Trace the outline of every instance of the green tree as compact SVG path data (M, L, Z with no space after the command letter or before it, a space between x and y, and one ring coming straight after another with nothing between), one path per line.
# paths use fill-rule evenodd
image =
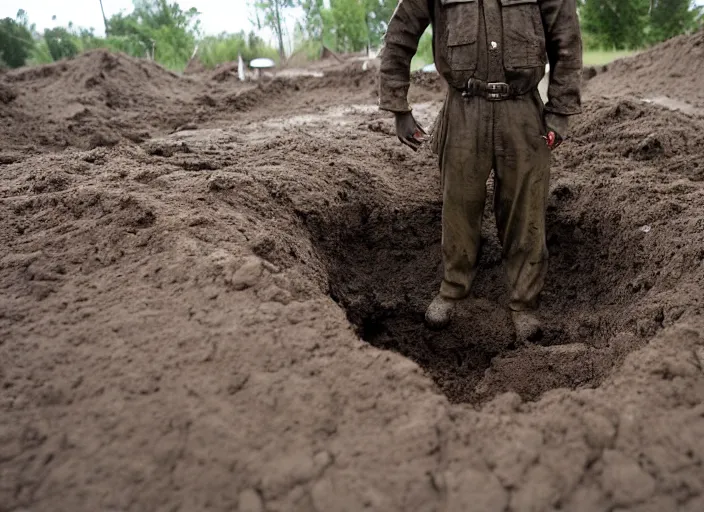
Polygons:
M315 41L322 41L323 37L323 18L324 4L323 0L299 0L298 5L304 12L304 21L301 27L303 35L304 34L309 38Z
M365 21L367 29L369 42L371 46L377 47L379 46L388 26L388 23L397 5L398 0L364 0L366 12Z
M346 52L363 50L369 43L365 7L361 0L330 0L330 6L329 10L323 11L323 22L328 39L334 42L333 46L336 50Z
M43 36L53 61L57 61L66 58L71 58L78 54L79 50L75 35L71 33L68 29L61 27L57 27L52 29L45 29ZM71 23L68 28L72 28Z
M432 28L428 27L420 38L416 53L412 61L411 67L413 70L418 69L426 65L434 62L432 32Z
M304 12L303 30L311 39L322 42L333 49L339 51L359 51L369 46L377 48L380 44L398 0L330 0L328 9L324 7L323 0L298 0L298 5Z
M584 0L580 12L583 29L594 37L600 46L611 49L624 49L641 47L645 42L650 0Z
M122 50L136 56L149 56L167 67L174 69L182 68L192 55L200 30L199 12L194 8L185 11L175 2L171 3L166 0L133 0L134 9L132 13L125 15L121 13L112 17L108 21L109 35L108 42ZM142 54L134 54L137 50Z
M24 66L27 60L30 56L34 47L34 41L26 12L23 10L19 10L15 19L9 18L0 19L0 61L10 68L16 68Z
M294 7L294 0L256 0L255 5L258 28L261 28L262 24L272 30L277 38L279 54L282 60L285 58L284 39L284 33L285 27L284 23L285 17L285 12L289 9Z
M651 30L650 38L654 43L668 39L677 35L690 32L698 28L698 21L701 15L701 8L696 6L692 0L651 0L650 24Z

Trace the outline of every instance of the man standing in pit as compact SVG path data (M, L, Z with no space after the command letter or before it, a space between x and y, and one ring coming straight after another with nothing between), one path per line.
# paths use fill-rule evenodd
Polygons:
M550 167L550 152L564 140L568 127L568 116L581 113L582 42L575 0L400 0L389 24L380 57L380 109L395 112L397 136L415 151L425 139L425 133L413 117L407 99L410 77L410 63L422 34L430 23L433 30L433 50L437 70L450 86L432 137L432 149L438 156L443 197L442 220L442 246L444 277L439 292L426 310L426 323L433 328L443 328L448 324L457 301L467 297L476 272L487 180L493 168L495 177L494 208L510 292L509 306L519 342L532 341L541 335L541 324L537 314L538 298L545 281L548 257L545 229ZM549 61L548 103L543 104L537 89Z

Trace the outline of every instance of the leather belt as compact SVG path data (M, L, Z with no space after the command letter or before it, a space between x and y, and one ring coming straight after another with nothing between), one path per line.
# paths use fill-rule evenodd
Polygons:
M483 97L490 101L500 101L509 99L517 96L516 92L509 84L502 82L487 82L474 78L470 78L462 92L462 97L467 98L478 96Z

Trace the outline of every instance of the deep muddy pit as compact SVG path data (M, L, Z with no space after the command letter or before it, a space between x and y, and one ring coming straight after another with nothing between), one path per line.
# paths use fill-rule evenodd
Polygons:
M329 295L343 308L359 336L376 347L397 352L416 362L431 376L440 390L453 402L483 403L506 391L515 391L525 400L535 400L553 388L596 388L629 351L646 344L648 336L635 336L625 324L624 311L639 297L632 284L638 271L621 271L620 282L614 287L612 258L621 257L610 245L617 247L606 218L589 218L574 208L575 191L559 185L552 188L547 217L547 231L550 268L541 303L544 336L534 345L517 347L509 313L500 242L496 235L491 196L493 186L489 178L478 273L471 295L456 310L450 327L438 332L424 326L424 311L436 292L442 279L441 254L441 202L386 204L372 197L340 207L329 214L305 218L317 249L328 269ZM600 206L591 205L597 213Z

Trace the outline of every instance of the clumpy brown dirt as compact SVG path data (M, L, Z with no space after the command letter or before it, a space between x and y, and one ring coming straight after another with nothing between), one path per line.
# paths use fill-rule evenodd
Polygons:
M600 81L592 89L592 94L612 96L632 95L642 98L656 98L660 97L673 98L692 105L700 109L704 107L704 88L701 84L704 77L704 29L690 36L679 36L630 58L621 59L601 69Z
M115 146L120 143L140 143L155 136L198 127L204 123L209 128L223 122L230 127L236 115L273 100L272 110L265 112L259 109L261 116L285 112L296 106L303 111L342 100L368 99L376 93L369 87L376 80L372 73L359 73L351 78L340 72L316 80L310 77L294 80L283 78L257 85L242 85L234 79L226 83L210 72L192 76L179 76L149 61L131 59L124 55L95 50L70 61L5 73L0 81L0 122L0 133L4 149L12 149L30 154L69 148L90 149ZM344 95L302 95L296 93L320 90L331 91L339 85L344 87Z
M396 141L391 118L376 109L375 74L351 68L327 69L323 77L280 77L259 86L216 80L207 72L180 77L149 63L99 51L51 66L4 73L0 81L0 166L0 511L79 511L233 510L240 511L701 511L704 505L704 322L701 317L704 280L704 118L695 110L672 109L634 94L614 66L591 77L585 88L584 113L573 122L571 140L555 152L547 225L551 269L542 304L546 335L538 346L515 348L507 312L499 245L488 205L478 283L448 331L432 332L421 321L440 280L440 203L438 170L427 147L414 154ZM410 94L419 120L430 127L442 102L443 85L419 74ZM691 101L690 91L673 88L660 92L674 101ZM671 42L647 55L641 66L654 66L658 52L667 57ZM623 83L622 94L601 94L614 83ZM698 35L678 42L696 48Z
M14 89L4 84L0 84L0 103L7 104L11 102L16 98L17 94Z

